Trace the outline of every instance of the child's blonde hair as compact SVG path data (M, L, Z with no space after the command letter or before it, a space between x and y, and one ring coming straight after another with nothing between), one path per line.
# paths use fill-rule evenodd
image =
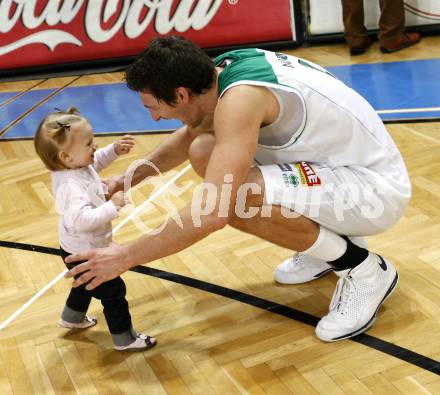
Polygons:
M74 107L71 107L66 110L58 110L47 115L40 124L34 138L34 145L37 153L47 168L53 171L66 169L66 167L59 158L59 154L60 150L68 145L71 140L72 130L71 126L72 124L83 120L88 121L80 114L78 109Z

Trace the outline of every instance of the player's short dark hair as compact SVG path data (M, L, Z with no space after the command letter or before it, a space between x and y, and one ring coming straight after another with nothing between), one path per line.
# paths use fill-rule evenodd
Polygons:
M190 40L176 36L152 39L149 45L126 70L125 79L129 88L134 91L150 93L159 100L171 105L176 102L175 91L177 87L184 87L190 89L192 94L200 94L210 89L213 85L215 73L215 67L213 62L203 50Z

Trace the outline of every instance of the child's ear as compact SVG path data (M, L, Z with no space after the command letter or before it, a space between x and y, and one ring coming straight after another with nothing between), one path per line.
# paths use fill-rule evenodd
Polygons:
M59 151L58 156L58 157L63 164L67 164L68 163L72 160L70 156L67 152L63 151Z

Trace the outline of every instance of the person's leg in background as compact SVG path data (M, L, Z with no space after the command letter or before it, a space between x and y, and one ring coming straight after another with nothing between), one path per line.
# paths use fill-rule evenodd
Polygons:
M365 50L372 44L368 36L367 31L364 25L364 7L363 0L342 0L344 31L344 35L351 55L359 55L365 52Z
M379 21L379 35L378 35L381 51L385 53L392 53L418 43L420 40L420 33L409 33L405 32L405 21L404 0L380 0L381 15Z

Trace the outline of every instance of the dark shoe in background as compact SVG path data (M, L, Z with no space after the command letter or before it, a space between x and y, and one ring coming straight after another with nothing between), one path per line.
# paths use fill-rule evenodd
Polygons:
M370 39L367 36L367 38L364 42L359 45L349 45L350 55L355 56L360 55L366 52L366 50L370 47L372 43Z
M391 41L385 45L380 47L381 53L393 53L413 45L417 44L421 38L420 33L404 33L403 36L395 40Z

